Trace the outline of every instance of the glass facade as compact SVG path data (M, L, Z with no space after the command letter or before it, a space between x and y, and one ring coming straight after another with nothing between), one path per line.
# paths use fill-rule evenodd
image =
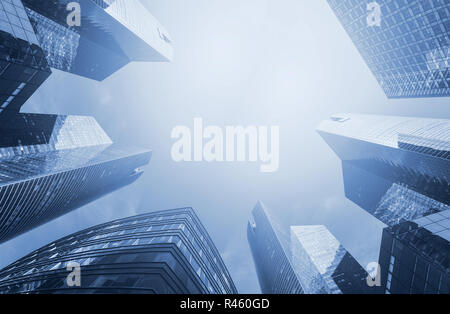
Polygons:
M26 13L25 9L20 0L2 0L0 3L0 119L4 118L7 119L11 115L18 112L27 99L32 95L49 76L51 72L42 49L40 48L32 27Z
M381 292L379 288L375 287L369 287L367 284L367 278L369 275L357 261L353 257L328 230L325 226L291 226L291 239L292 263L306 294L355 294L370 293L377 294Z
M334 116L330 119L323 122L318 128L319 133L341 159L342 164L346 197L391 227L400 222L416 219L428 214L449 209L450 201L450 161L449 157L450 147L450 121L443 119L433 119L402 117L345 114Z
M78 0L81 8L81 26L69 26L66 21L70 12L66 9L67 5L71 0L44 1L32 0L23 0L29 17L46 56L51 67L85 77L101 81L132 61L144 62L153 61L169 61L172 57L172 47L170 37L163 27L148 11L139 1L117 0Z
M431 214L410 222L406 222L384 229L381 246L379 263L381 268L382 283L386 293L395 294L422 294L426 293L437 294L450 294L450 209L437 213Z
M80 41L80 35L75 31L70 28L61 25L32 10L28 9L27 10L28 15L33 22L34 27L39 38L40 44L46 55L46 58L50 67L58 69L67 72L71 72L76 61L77 53Z
M379 15L380 21L379 27L367 21L379 14L370 8L369 4L375 1L341 0L328 0L328 2L388 97L392 98L409 97L450 97L450 3L446 0L376 0L381 10Z
M0 271L0 293L104 293L113 294L117 293L180 294L221 294L238 293L217 249L193 209L189 208L178 209L156 212L114 221L87 229L56 241L35 251ZM81 282L79 287L69 287L66 280L69 273L66 266L74 263L80 265Z
M253 210L248 224L247 233L249 243L252 253L261 290L265 294L300 294L305 293L291 263L291 254L289 248L289 235L274 218L263 204L260 201Z
M86 204L106 194L131 183L141 176L142 172L139 168L149 163L151 152L145 150L114 144L92 117L25 114L18 114L10 123L0 124L0 131L3 135L0 144L0 243L10 239Z

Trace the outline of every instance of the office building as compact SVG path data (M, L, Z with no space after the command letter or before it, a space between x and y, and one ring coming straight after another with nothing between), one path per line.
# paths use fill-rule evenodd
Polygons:
M43 1L39 0L23 0L33 27L50 66L56 69L100 81L108 77L130 62L162 62L172 60L172 43L170 37L164 28L148 11L139 1L119 0L80 0L75 2L79 4L79 11L70 5L74 1L66 0ZM79 25L76 24L76 17L79 13Z
M252 212L252 215L248 223L247 232L248 241L250 246L261 290L263 294L302 294L304 291L291 263L291 255L289 245L290 241L289 237L288 228L284 228L262 203L258 202Z
M377 286L370 287L367 282L369 275L366 271L329 231L325 226L320 225L316 226L291 226L291 241L292 263L306 294L379 294L382 290Z
M336 115L325 121L318 128L318 132L342 161L344 184L346 197L386 224L392 226L404 221L410 221L434 213L450 209L450 121L445 119L438 119L348 114Z
M450 294L450 209L437 213L431 214L413 221L404 222L384 229L382 239L379 262L381 270L382 285L388 294Z
M99 293L114 294L223 294L238 293L219 253L210 237L192 208L183 208L171 210L155 212L113 221L87 229L58 240L35 251L0 271L0 293L91 294ZM72 277L73 265L78 266L78 281Z
M0 3L0 117L8 118L9 116L19 112L22 106L26 101L41 85L50 75L51 71L46 60L45 55L37 40L27 15L24 7L20 1L14 0L2 0Z
M330 6L355 45L387 96L391 98L434 97L450 97L450 41L449 37L450 29L450 3L446 0L383 0L369 1L347 0L327 0Z
M147 165L151 157L151 151L114 144L94 119L90 117L29 114L17 114L6 123L0 123L0 190L0 243L10 239L71 211L133 182L142 175L141 167Z

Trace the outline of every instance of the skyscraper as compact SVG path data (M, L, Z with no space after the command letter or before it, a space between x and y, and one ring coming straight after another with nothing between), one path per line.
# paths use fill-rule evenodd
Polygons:
M192 208L183 208L151 213L117 220L90 228L58 240L35 251L0 271L0 293L113 293L204 294L221 294L238 293L220 255L210 237ZM80 284L69 287L67 279L71 271L66 268L71 265L80 265Z
M450 294L450 209L441 212L429 215L410 222L406 222L384 229L381 246L379 263L381 271L381 280L386 293L395 294L422 294L427 293L438 294Z
M0 117L7 115L18 113L25 102L40 86L48 77L51 73L43 51L40 47L21 1L3 0L0 3Z
M378 0L374 1L348 0L327 0L330 6L373 73L384 91L389 98L412 97L450 97L450 65L449 61L450 53L450 3L446 0Z
M367 283L367 279L369 275L364 269L328 230L325 226L320 225L318 226L291 226L291 239L292 263L306 294L349 294L378 293L382 291L377 287L369 287Z
M144 62L149 61L169 61L172 57L171 38L162 26L139 1L113 0L79 0L81 25L70 26L68 23L71 13L69 4L75 2L67 0L44 1L36 0L5 0L0 3L0 116L10 116L19 112L22 106L50 75L53 68L101 81L132 61Z
M0 243L8 240L103 196L108 193L133 182L142 175L140 167L148 164L151 157L150 151L114 144L94 119L90 117L25 114L17 114L10 118L7 123L0 123L0 204Z
M342 161L345 191L346 197L391 227L399 222L413 220L429 214L450 209L450 120L402 117L342 114L325 121L318 128L318 132L339 157Z
M289 233L277 222L276 218L272 217L268 209L259 201L252 212L252 216L249 221L247 229L247 234L248 240L252 253L262 293L267 294L301 294L304 292L302 287L291 262L291 256L289 248Z
M119 0L79 0L80 12L74 11L67 5L74 2L70 0L55 0L51 1L31 0L23 0L38 40L44 51L50 66L57 69L101 81L132 61L144 62L153 61L169 61L172 57L172 48L170 36L163 27L148 11L139 1ZM69 15L80 13L80 25L71 25Z

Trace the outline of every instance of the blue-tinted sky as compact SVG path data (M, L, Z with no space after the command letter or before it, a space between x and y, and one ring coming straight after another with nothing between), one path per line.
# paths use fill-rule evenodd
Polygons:
M332 114L342 112L367 113L449 118L448 99L388 100L325 1L317 0L146 0L148 7L170 33L174 43L175 57L173 63L149 64L131 64L103 82L99 83L56 71L22 110L32 112L89 115L94 115L113 140L150 148L154 151L154 156L143 177L134 184L0 246L0 267L51 241L86 227L118 218L154 210L191 206L195 208L221 253L240 292L260 292L246 237L246 222L253 207L260 199L287 224L324 224L363 265L377 261L382 224L344 198L340 161L315 132L315 126ZM259 173L259 164L245 163L176 163L171 160L171 129L178 125L192 126L194 117L202 117L205 124L222 126L233 125L279 125L281 130L280 169L275 173Z

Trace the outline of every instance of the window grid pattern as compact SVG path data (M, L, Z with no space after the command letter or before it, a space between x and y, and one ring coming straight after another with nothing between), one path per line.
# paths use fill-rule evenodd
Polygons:
M450 159L450 141L441 139L422 137L424 136L417 136L411 135L399 134L398 139L398 144L399 148L416 152L429 155L435 157L446 159ZM447 124L445 129L439 130L441 135L450 134L450 124Z
M15 37L19 38L32 44L38 45L37 39L26 12L21 0L2 0L0 3L0 30L9 33Z
M382 280L386 293L393 294L450 294L450 249L449 234L450 210L435 213L411 222L406 222L384 229L380 254L380 264L382 272Z
M437 213L426 216L416 220L415 221L419 226L424 228L446 240L450 242L450 209Z

